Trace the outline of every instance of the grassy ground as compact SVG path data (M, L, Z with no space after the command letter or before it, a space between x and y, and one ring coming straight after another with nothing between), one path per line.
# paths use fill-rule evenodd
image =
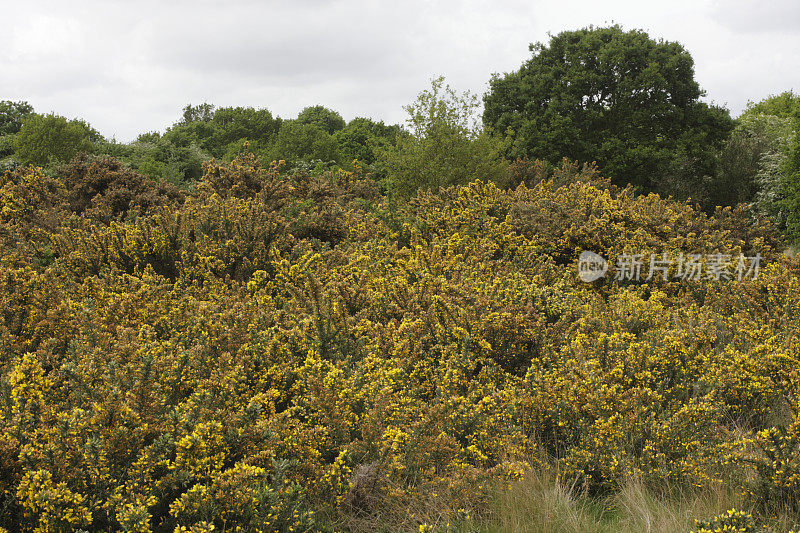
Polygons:
M532 471L522 480L496 492L490 516L484 519L471 518L432 520L428 524L409 526L400 529L374 517L346 525L349 530L386 532L402 530L438 533L494 533L517 532L551 533L686 533L697 529L695 520L708 520L734 509L750 512L735 488L719 486L703 490L664 490L664 495L660 495L644 486L640 480L631 479L615 494L602 498L585 497L578 488L562 481L549 470ZM769 517L756 517L757 527L753 529L726 529L718 531L744 531L756 533L786 533L799 528L800 518L783 513L776 513Z
M533 531L545 533L568 532L632 532L666 533L691 531L696 519L702 519L714 516L738 506L739 502L733 492L721 488L704 492L688 493L676 493L667 498L660 498L647 489L638 480L629 480L618 493L603 499L592 499L580 496L574 489L545 472L534 472L510 489L498 495L495 516L484 530L493 532L518 531Z

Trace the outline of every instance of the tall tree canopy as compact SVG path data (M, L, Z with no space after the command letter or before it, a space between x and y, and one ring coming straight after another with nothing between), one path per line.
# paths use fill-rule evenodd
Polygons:
M32 114L26 117L19 131L15 137L15 156L21 163L42 166L67 162L80 152L93 152L97 143L102 140L101 135L84 121L78 119L68 120L64 117L51 113L46 115Z
M262 145L271 142L279 130L281 121L273 117L268 109L255 109L251 107L224 107L218 108L211 104L205 103L197 106L187 105L183 111L183 118L165 133L164 138L171 143L181 147L188 147L193 143L216 158L224 157L228 152L240 149L244 141Z
M6 100L0 101L0 136L5 135L14 134L19 131L25 118L33 113L33 107L26 102L22 101L15 102Z
M320 161L325 162L338 161L340 157L336 140L328 132L321 128L317 124L309 123L304 124L298 121L284 121L281 126L271 147L270 158L276 160L284 159L290 166L303 162Z
M404 132L399 125L386 125L381 121L377 122L365 117L356 117L349 122L346 127L336 132L335 136L344 162L350 162L356 159L363 163L372 164L377 160L376 150L379 147L385 147L395 144L397 137Z
M9 158L14 152L14 136L21 129L23 121L33 113L33 107L26 102L22 101L15 102L13 101L4 100L0 102L0 174L5 170L13 168L15 162Z
M777 95L770 96L759 102L749 102L746 110L743 112L742 117L761 114L793 119L800 118L800 94L795 94L793 90L789 90Z
M316 125L328 133L332 134L344 128L346 124L344 120L338 112L327 108L321 105L317 105L304 108L298 115L297 122L301 124L312 124Z
M800 96L791 90L771 96L757 103L750 102L748 107L738 120L742 126L765 124L769 126L766 146L760 154L755 180L759 188L754 204L757 213L769 215L781 230L796 244L800 244Z
M503 142L499 139L488 135L480 126L479 99L469 92L460 94L445 83L444 76L432 80L430 89L423 90L412 104L405 106L409 134L398 136L395 145L379 149L380 158L386 166L389 178L396 192L403 196L410 196L420 189L435 189L439 187L463 184L475 179L501 181L505 176L506 165L502 159Z
M703 177L713 175L716 151L734 126L726 109L708 105L699 100L704 94L694 79L693 59L679 43L653 40L642 30L624 31L616 25L605 28L587 28L559 33L547 44L539 43L529 46L533 55L516 71L492 78L489 91L484 98L484 124L500 134L512 129L515 140L508 155L543 159L556 164L564 157L585 162L596 161L606 175L620 185L631 183L647 190L693 191Z

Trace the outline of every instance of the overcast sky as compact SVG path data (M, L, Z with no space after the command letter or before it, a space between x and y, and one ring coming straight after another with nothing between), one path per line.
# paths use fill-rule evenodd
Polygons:
M800 91L800 3L796 0L671 0L667 2L628 1L512 0L449 2L406 0L180 1L176 0L12 2L2 0L3 43L0 49L0 100L27 100L38 111L85 119L104 135L127 142L143 131L162 130L176 121L186 103L264 107L283 118L293 118L304 106L322 104L340 112L346 120L363 115L393 123L405 120L403 108L437 75L444 75L453 88L484 94L491 74L516 70L530 55L528 45L564 30L618 23L625 29L643 29L652 37L681 42L695 59L696 78L711 102L727 106L736 116L748 102L793 88Z

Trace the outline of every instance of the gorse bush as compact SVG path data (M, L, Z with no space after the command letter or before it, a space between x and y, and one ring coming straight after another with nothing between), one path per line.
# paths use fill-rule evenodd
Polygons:
M3 174L0 215L3 249L0 271L0 526L9 530L246 531L407 530L491 515L493 492L541 465L552 465L575 490L588 495L610 495L635 476L650 488L742 486L742 496L764 512L797 499L798 324L800 320L799 260L782 254L782 244L768 226L752 225L744 209L725 209L708 216L683 203L613 187L593 168L566 164L552 173L531 163L516 162L519 187L505 190L487 181L421 191L407 201L387 200L361 166L310 176L244 153L231 162L207 162L202 180L184 197L151 185L112 160L80 158L51 177L31 167ZM580 250L592 250L609 259L625 252L762 254L763 268L756 280L619 281L610 276L589 284L579 281L574 263Z
M78 214L86 213L88 217L108 222L134 214L145 214L160 206L181 203L185 195L171 184L162 182L158 184L128 168L116 159L105 156L92 157L82 153L67 165L58 168L57 173L67 191L67 200L70 210Z

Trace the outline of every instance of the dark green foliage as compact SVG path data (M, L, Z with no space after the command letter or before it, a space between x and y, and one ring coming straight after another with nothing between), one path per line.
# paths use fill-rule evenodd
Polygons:
M800 94L795 94L792 89L778 95L771 96L757 103L749 102L747 109L742 116L764 114L777 116L781 118L792 118L797 117L800 112Z
M33 107L26 102L22 101L16 102L4 100L0 102L0 172L7 170L12 170L17 166L18 162L13 156L15 149L15 136L21 128L23 121L33 113Z
M158 141L161 137L160 133L156 131L152 131L145 133L139 134L134 142L147 143L154 143Z
M737 120L737 126L719 152L717 173L709 185L709 203L714 206L735 205L739 203L755 203L756 211L775 217L774 195L778 193L771 190L779 179L774 173L780 168L772 168L775 157L783 159L792 135L792 127L790 119L767 114L758 114L746 112Z
M299 114L296 120L302 124L315 124L328 133L332 134L344 128L346 124L344 120L339 113L320 105L318 105L304 108Z
M0 102L0 136L8 135L17 133L20 129L24 120L33 113L33 107L26 102L22 101L16 102L4 100Z
M208 103L204 103L195 106L188 104L183 110L182 120L181 124L187 124L195 122L209 122L213 116L215 107L213 104Z
M787 235L794 243L800 243L800 115L794 119L794 135L785 165L785 194L786 198L785 203L785 209L788 214L787 219Z
M183 120L172 127L164 134L163 139L179 147L185 147L195 144L213 157L220 158L225 157L234 143L239 149L245 140L255 143L266 144L272 140L280 127L281 119L275 119L268 109L255 109L251 107L230 107L216 108L208 103L200 106L188 106L184 109Z
M268 109L255 109L251 107L225 107L216 110L212 122L217 129L216 137L214 138L215 146L206 148L210 151L220 150L222 146L228 147L233 143L240 143L244 139L254 142L266 143L272 140L280 127L281 119L273 117Z
M14 135L0 135L0 161L13 155L14 151ZM0 168L0 172L5 169Z
M99 133L82 120L77 119L69 120L65 118L51 113L46 115L32 114L27 117L15 138L15 157L24 164L43 166L53 165L67 162L80 152L94 152L102 138Z
M140 135L137 140L129 144L107 143L101 146L100 151L105 154L110 155L128 164L135 170L157 182L166 181L185 189L202 175L202 163L213 157L194 142L190 141L178 145L165 136L161 136L156 133Z
M631 183L644 189L685 194L692 191L701 178L714 173L715 153L734 125L726 110L698 101L703 93L694 78L693 59L679 43L653 40L643 31L624 31L618 26L563 32L553 37L549 44L538 43L530 47L533 56L517 71L501 76L495 75L485 96L484 124L501 133L513 132L514 141L508 153L514 157L527 156L557 164L564 158L586 162L596 161L604 174L620 185Z
M497 137L492 137L480 128L476 115L479 104L477 97L469 93L457 94L441 77L432 81L431 89L421 92L415 102L405 108L409 115L407 122L411 135L398 137L395 145L379 149L380 156L387 169L388 177L395 191L403 196L410 196L420 189L435 189L439 187L463 184L475 179L502 181L506 179L506 166L501 157L504 143Z
M760 139L754 137L752 133L742 128L737 128L728 139L720 152L718 172L710 186L708 195L710 204L718 206L730 206L751 201L756 195L758 191L758 185L756 179L761 158L768 148Z
M738 121L737 131L745 130L751 134L750 143L755 145L758 157L757 170L754 179L757 190L753 203L755 214L762 216L769 216L791 241L800 243L800 178L800 97L791 91L787 91L781 94L769 97L757 103L751 102ZM722 153L723 160L728 154Z
M355 160L367 164L373 164L377 158L377 147L385 147L395 144L397 137L404 132L398 125L386 126L382 121L376 122L368 118L357 117L349 122L346 127L336 132L335 136L344 162L349 162Z
M306 124L296 121L285 121L281 126L274 143L270 148L269 157L274 160L285 160L288 165L292 166L299 162L317 160L325 162L330 161L339 161L340 155L335 138L326 131L315 124Z

